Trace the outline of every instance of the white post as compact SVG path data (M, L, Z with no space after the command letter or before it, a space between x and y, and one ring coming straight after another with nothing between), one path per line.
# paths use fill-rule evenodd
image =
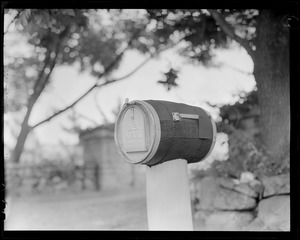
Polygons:
M187 161L183 159L175 159L177 160L168 161L152 167L147 167L146 179L147 197L147 213L149 230L193 230L193 226L191 206L189 186L188 180Z

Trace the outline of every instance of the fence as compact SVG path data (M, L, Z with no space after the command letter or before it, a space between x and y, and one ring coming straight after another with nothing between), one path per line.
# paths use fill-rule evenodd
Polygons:
M99 165L95 164L75 165L71 163L44 163L42 164L23 164L7 166L5 168L5 174L6 190L13 194L38 193L47 192L68 191L78 191L87 189L100 190L101 184L99 181L99 176L101 172Z

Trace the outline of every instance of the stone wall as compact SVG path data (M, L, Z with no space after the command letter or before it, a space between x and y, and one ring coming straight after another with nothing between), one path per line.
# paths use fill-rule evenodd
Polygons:
M288 174L269 177L265 177L259 180L254 178L251 173L243 173L240 179L234 179L222 177L215 177L207 176L203 178L194 179L191 184L192 190L192 195L195 230L222 231L290 231L290 175Z

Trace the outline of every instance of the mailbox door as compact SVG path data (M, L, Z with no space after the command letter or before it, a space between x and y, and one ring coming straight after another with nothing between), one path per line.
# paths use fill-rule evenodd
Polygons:
M132 106L125 111L123 119L122 128L122 142L123 150L125 153L140 152L147 151L147 145L150 146L148 145L150 144L146 144L146 135L145 118L144 114L140 108L133 106Z
M137 164L138 163L144 163L148 161L152 158L156 151L158 147L160 139L160 126L158 117L155 111L152 106L142 101L133 101L123 107L117 119L115 130L115 140L117 145L117 149L124 159L131 163Z

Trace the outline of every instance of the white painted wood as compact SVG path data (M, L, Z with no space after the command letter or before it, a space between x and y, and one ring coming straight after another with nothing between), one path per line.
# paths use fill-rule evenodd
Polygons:
M177 160L168 161L152 167L147 167L146 174L147 200L147 213L149 230L193 230L192 214L188 178L187 161L182 159L175 159Z

